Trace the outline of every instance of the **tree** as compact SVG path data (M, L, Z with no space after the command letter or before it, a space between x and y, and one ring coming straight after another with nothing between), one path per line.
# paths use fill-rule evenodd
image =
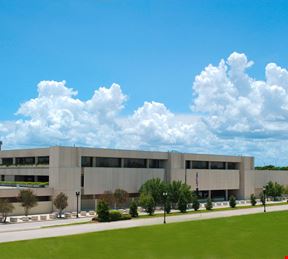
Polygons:
M140 204L150 216L153 215L153 214L155 210L155 202L152 196L153 195L142 193L140 196Z
M212 210L213 206L213 204L211 198L209 198L208 197L207 202L205 205L206 210Z
M251 194L250 199L251 205L254 206L257 204L256 196L253 194Z
M182 182L180 181L172 181L168 186L168 192L169 198L172 204L172 207L175 208L176 208L176 204L178 203L181 191Z
M111 208L113 208L115 204L115 200L114 193L110 191L104 191L104 192L101 197L101 200L106 202L107 205Z
M129 213L131 216L132 217L138 217L138 209L136 201L133 200L130 205L129 212Z
M200 202L198 201L198 197L196 196L195 195L192 199L192 207L196 212L200 207Z
M2 216L2 222L5 223L6 223L7 215L13 211L14 207L12 203L8 203L10 202L6 199L0 199L0 212Z
M20 192L18 196L19 201L21 202L21 206L24 207L24 212L25 216L28 216L28 213L30 209L36 206L37 206L37 198L34 194L32 190L28 189L22 189L24 190L20 190Z
M180 198L180 194L184 196L187 203L190 203L192 200L192 194L191 187L186 184L181 182L182 181L174 181L170 183L167 188L168 192L168 198L172 204L172 208L176 208L176 204L178 204Z
M165 183L158 178L154 178L148 180L141 186L139 191L141 195L142 194L151 195L155 203L156 204L160 205L163 204L163 192L166 191L166 187Z
M109 209L108 205L104 200L100 200L97 205L97 210L98 220L101 222L108 222L110 220Z
M62 212L68 205L68 197L62 192L60 192L55 198L53 202L53 203L55 206L59 211L59 216L61 219L62 213Z
M122 189L116 189L114 192L115 207L117 210L118 205L120 206L127 202L127 201L129 197L129 196L128 192Z
M236 206L236 200L235 196L231 195L229 199L229 205L231 208L235 208Z
M181 213L185 213L187 209L187 205L188 203L186 198L184 194L182 193L180 193L178 203L178 209L179 209Z
M266 186L266 190L267 196L273 197L274 200L278 199L276 198L281 196L284 192L284 186L276 182L269 181Z

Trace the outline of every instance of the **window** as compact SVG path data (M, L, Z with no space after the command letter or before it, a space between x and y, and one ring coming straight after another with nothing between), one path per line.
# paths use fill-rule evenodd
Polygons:
M129 168L146 168L146 159L133 159L129 158L131 159L124 159L124 167Z
M49 156L41 156L39 157L38 158L38 164L43 165L48 165L49 163Z
M185 165L186 170L187 169L191 169L192 167L192 161L186 160Z
M30 165L35 164L35 157L16 157L16 164L19 165Z
M121 158L113 158L101 157L97 157L96 160L96 166L99 167L121 167Z
M92 157L82 156L81 159L81 167L92 167Z
M15 181L18 182L35 182L35 177L30 175L16 175L15 177Z
M5 181L5 175L1 175L1 181Z
M225 169L225 162L211 162L211 169Z
M209 164L208 161L192 161L192 169L207 169L209 168Z
M239 163L229 162L228 163L228 169L232 170L236 170L239 169Z
M150 159L149 162L149 168L164 168L164 160Z
M49 182L49 176L37 176L37 182Z
M13 163L13 158L2 158L2 165L12 165Z

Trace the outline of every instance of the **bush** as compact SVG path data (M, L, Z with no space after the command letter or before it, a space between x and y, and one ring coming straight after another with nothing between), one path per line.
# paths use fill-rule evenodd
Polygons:
M130 220L132 218L130 214L123 214L120 220Z
M132 201L130 205L129 212L129 213L131 216L132 217L138 217L138 210L136 201Z
M109 220L112 221L117 221L121 220L122 216L122 215L119 211L115 210L111 210L110 212L109 210Z
M229 205L231 208L235 208L236 206L236 200L235 196L231 195L229 199Z
M253 194L251 194L250 199L251 205L254 206L257 204L256 196Z
M206 210L212 210L213 206L211 198L209 198L208 197L207 202L205 205Z
M179 197L178 204L178 209L179 209L181 213L185 213L187 209L187 205L188 203L184 195L181 193Z
M155 208L155 203L153 198L150 194L146 194L142 193L140 196L140 204L150 216L154 214Z
M200 208L200 204L197 197L195 195L192 200L192 208L196 211Z
M97 205L97 210L98 220L101 222L109 222L110 219L109 210L108 204L105 201L101 200L100 200Z

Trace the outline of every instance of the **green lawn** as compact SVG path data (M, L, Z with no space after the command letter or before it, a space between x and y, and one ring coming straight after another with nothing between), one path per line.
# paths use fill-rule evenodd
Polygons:
M262 258L279 258L283 259L285 255L288 255L288 212L280 212L266 213L226 218L187 222L119 230L100 232L56 238L51 238L0 244L0 258L55 258L124 258L178 258Z

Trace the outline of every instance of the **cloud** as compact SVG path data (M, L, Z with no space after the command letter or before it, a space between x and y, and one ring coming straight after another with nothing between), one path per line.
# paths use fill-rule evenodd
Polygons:
M196 76L192 88L193 100L191 106L191 113L185 114L174 114L165 104L152 101L147 101L129 115L123 116L122 112L128 99L118 84L113 84L109 87L101 87L94 92L90 99L84 101L77 98L78 92L67 85L65 81L41 81L37 86L38 96L21 104L16 114L21 118L13 121L0 121L0 137L4 142L6 148L29 147L59 145L70 145L153 150L175 150L202 153L256 155L260 161L285 164L285 158L288 151L287 145L288 127L288 71L273 63L268 63L265 69L266 80L257 80L249 76L247 71L255 63L249 60L245 54L233 52L227 59L220 60L218 65L209 65ZM283 160L278 159L283 156Z
M210 130L219 136L232 136L250 138L261 138L265 137L278 138L283 138L287 136L288 96L287 92L288 82L288 71L272 63L266 65L266 81L252 79L246 71L253 63L247 59L246 55L233 52L228 58L227 61L221 60L218 66L208 65L195 79L193 86L194 95L195 99L191 110L204 113L203 118Z

